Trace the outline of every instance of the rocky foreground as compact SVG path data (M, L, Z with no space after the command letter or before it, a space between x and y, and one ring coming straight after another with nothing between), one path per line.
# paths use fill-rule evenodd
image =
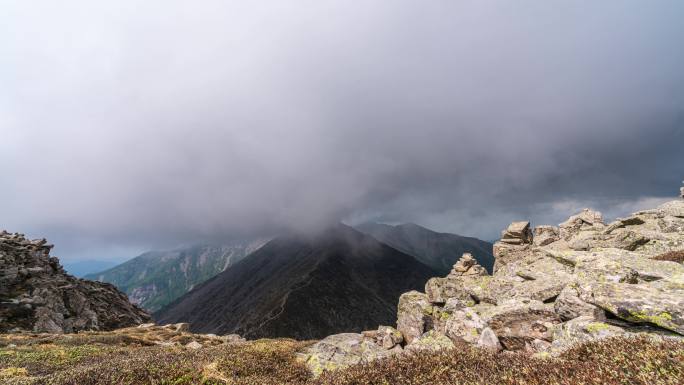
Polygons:
M446 277L429 279L423 292L413 291L403 294L399 299L397 329L383 325L376 331L330 336L305 350L300 356L314 373L415 351L451 349L462 342L493 352L523 352L539 356L558 355L579 343L611 337L646 337L658 341L683 339L684 331L684 200L678 200L605 224L600 213L586 209L557 226L539 226L533 229L528 222L515 222L502 232L502 239L493 246L496 260L492 276L470 255L466 253Z
M193 334L184 330L187 325L145 326L106 332L83 332L76 334L35 334L17 333L0 335L0 382L4 385L156 385L163 384L186 385L194 384L255 385L467 385L483 384L526 385L557 384L568 385L585 384L679 385L684 375L684 342L618 337L579 344L555 357L536 357L522 351L503 354L484 350L462 342L457 342L454 349L440 350L421 350L325 372L316 377L300 358L300 352L312 346L313 342L286 339L246 341L234 336L225 337Z
M52 246L44 240L29 240L22 234L10 234L3 230L0 234L0 333L27 331L31 332L72 333L84 330L109 330L141 324L150 320L148 313L129 302L128 298L113 285L80 279L67 274L60 264L58 259L49 255Z

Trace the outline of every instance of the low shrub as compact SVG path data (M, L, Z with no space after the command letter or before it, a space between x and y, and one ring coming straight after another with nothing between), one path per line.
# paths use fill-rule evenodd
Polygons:
M436 352L424 351L357 365L344 369L325 373L314 379L298 359L296 354L310 343L284 339L252 341L248 343L205 347L195 350L183 347L130 345L126 346L101 344L102 336L93 336L93 344L80 339L70 340L69 344L25 345L0 350L0 383L10 385L211 385L462 385L491 384L514 385L596 385L601 384L672 385L684 383L684 342L672 340L657 341L649 338L612 338L578 345L557 357L537 357L524 353L507 353L497 354L477 349L464 343L451 350ZM79 346L70 346L78 342L85 342Z
M672 251L661 254L650 259L656 260L663 261L670 261L680 263L684 263L684 250L680 250L678 251Z

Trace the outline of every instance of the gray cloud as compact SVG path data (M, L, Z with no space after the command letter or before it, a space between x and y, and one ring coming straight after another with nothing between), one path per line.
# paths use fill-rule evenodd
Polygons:
M577 209L591 205L612 215L673 196L684 173L684 26L680 21L684 6L680 1L543 2L539 1L371 1L235 2L127 1L104 3L87 1L43 2L6 2L0 15L0 148L0 217L6 229L51 238L64 258L95 257L200 240L276 232L284 228L315 228L330 220L415 221L443 230L492 239L513 218L556 223Z

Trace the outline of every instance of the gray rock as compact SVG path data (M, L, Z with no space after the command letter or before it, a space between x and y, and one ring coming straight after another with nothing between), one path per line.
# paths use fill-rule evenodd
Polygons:
M651 240L643 234L628 230L619 230L614 232L614 236L611 240L610 246L617 248L622 249L633 251L637 249L638 247L647 243Z
M387 349L391 349L395 346L401 344L403 341L403 337L401 333L396 329L392 327L388 326L380 326L378 329L375 337L377 341L383 348Z
M487 327L483 329L477 342L477 346L486 350L494 352L498 352L504 349L503 348L498 339L494 331L491 328Z
M644 284L637 284L606 282L587 285L580 288L580 298L601 308L624 320L637 324L646 323L653 324L665 329L684 335L684 288L672 287L668 289L663 289Z
M405 341L410 344L415 339L419 338L426 331L426 327L431 325L431 319L433 311L433 306L429 301L427 295L416 291L411 291L401 295L399 300L398 309L397 329L401 332Z
M445 332L446 336L453 340L462 340L474 344L479 340L480 334L486 325L480 318L478 314L471 308L464 308L451 312L447 317L445 324Z
M559 240L560 236L559 228L555 226L542 225L534 228L533 237L533 243L537 246L545 246Z
M470 295L464 286L462 281L449 277L444 278L431 278L426 284L425 291L429 302L436 304L444 304L449 298L456 298L465 301L471 301L472 299Z
M434 330L432 330L425 333L417 339L413 340L410 344L406 346L406 351L412 352L423 351L435 351L446 350L454 348L455 346L453 342L450 338L443 334Z
M671 216L673 217L684 218L684 200L678 200L676 201L671 201L664 204L658 207L658 211L662 212L665 215Z
M551 341L553 328L562 321L554 312L553 305L547 305L539 301L519 299L512 299L490 309L480 315L481 319L494 331L504 348L508 350L520 350L525 349L526 345L536 339Z
M507 244L519 245L532 243L533 238L532 233L530 229L530 224L528 221L512 222L502 233L502 238L500 242Z
M305 349L302 353L298 354L298 360L303 361L308 368L316 377L325 371L335 370L363 362L369 362L377 359L394 355L402 351L400 347L396 347L390 350L384 349L372 341L366 340L362 334L350 333L343 333L329 336L313 345Z
M578 291L571 285L567 285L561 292L554 303L554 310L563 321L571 320L583 316L600 317L602 310L596 306L586 302L580 299Z
M192 341L185 345L187 348L195 350L200 349L203 347L202 344L201 344L196 341Z
M12 331L23 331L57 333L70 333L86 330L108 330L141 324L151 319L148 313L130 303L127 297L113 286L108 284L79 279L67 274L60 264L58 259L49 255L52 246L43 239L37 240L28 240L22 235L4 232L0 234L0 302L3 306L0 316L0 333Z
M561 238L567 240L579 234L584 231L602 231L606 225L603 222L603 218L601 213L588 209L584 209L579 213L572 216L566 221L559 225L559 233Z

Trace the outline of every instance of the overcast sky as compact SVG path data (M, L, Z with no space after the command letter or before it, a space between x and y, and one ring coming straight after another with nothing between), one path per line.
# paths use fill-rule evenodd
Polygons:
M314 229L331 220L414 222L439 230L494 239L511 220L522 219L555 224L588 205L615 217L674 198L684 177L684 11L683 1L528 1L438 0L332 1L320 0L226 1L54 1L0 0L0 228L50 239L62 259L128 258L143 250L209 240L275 233L287 228Z

